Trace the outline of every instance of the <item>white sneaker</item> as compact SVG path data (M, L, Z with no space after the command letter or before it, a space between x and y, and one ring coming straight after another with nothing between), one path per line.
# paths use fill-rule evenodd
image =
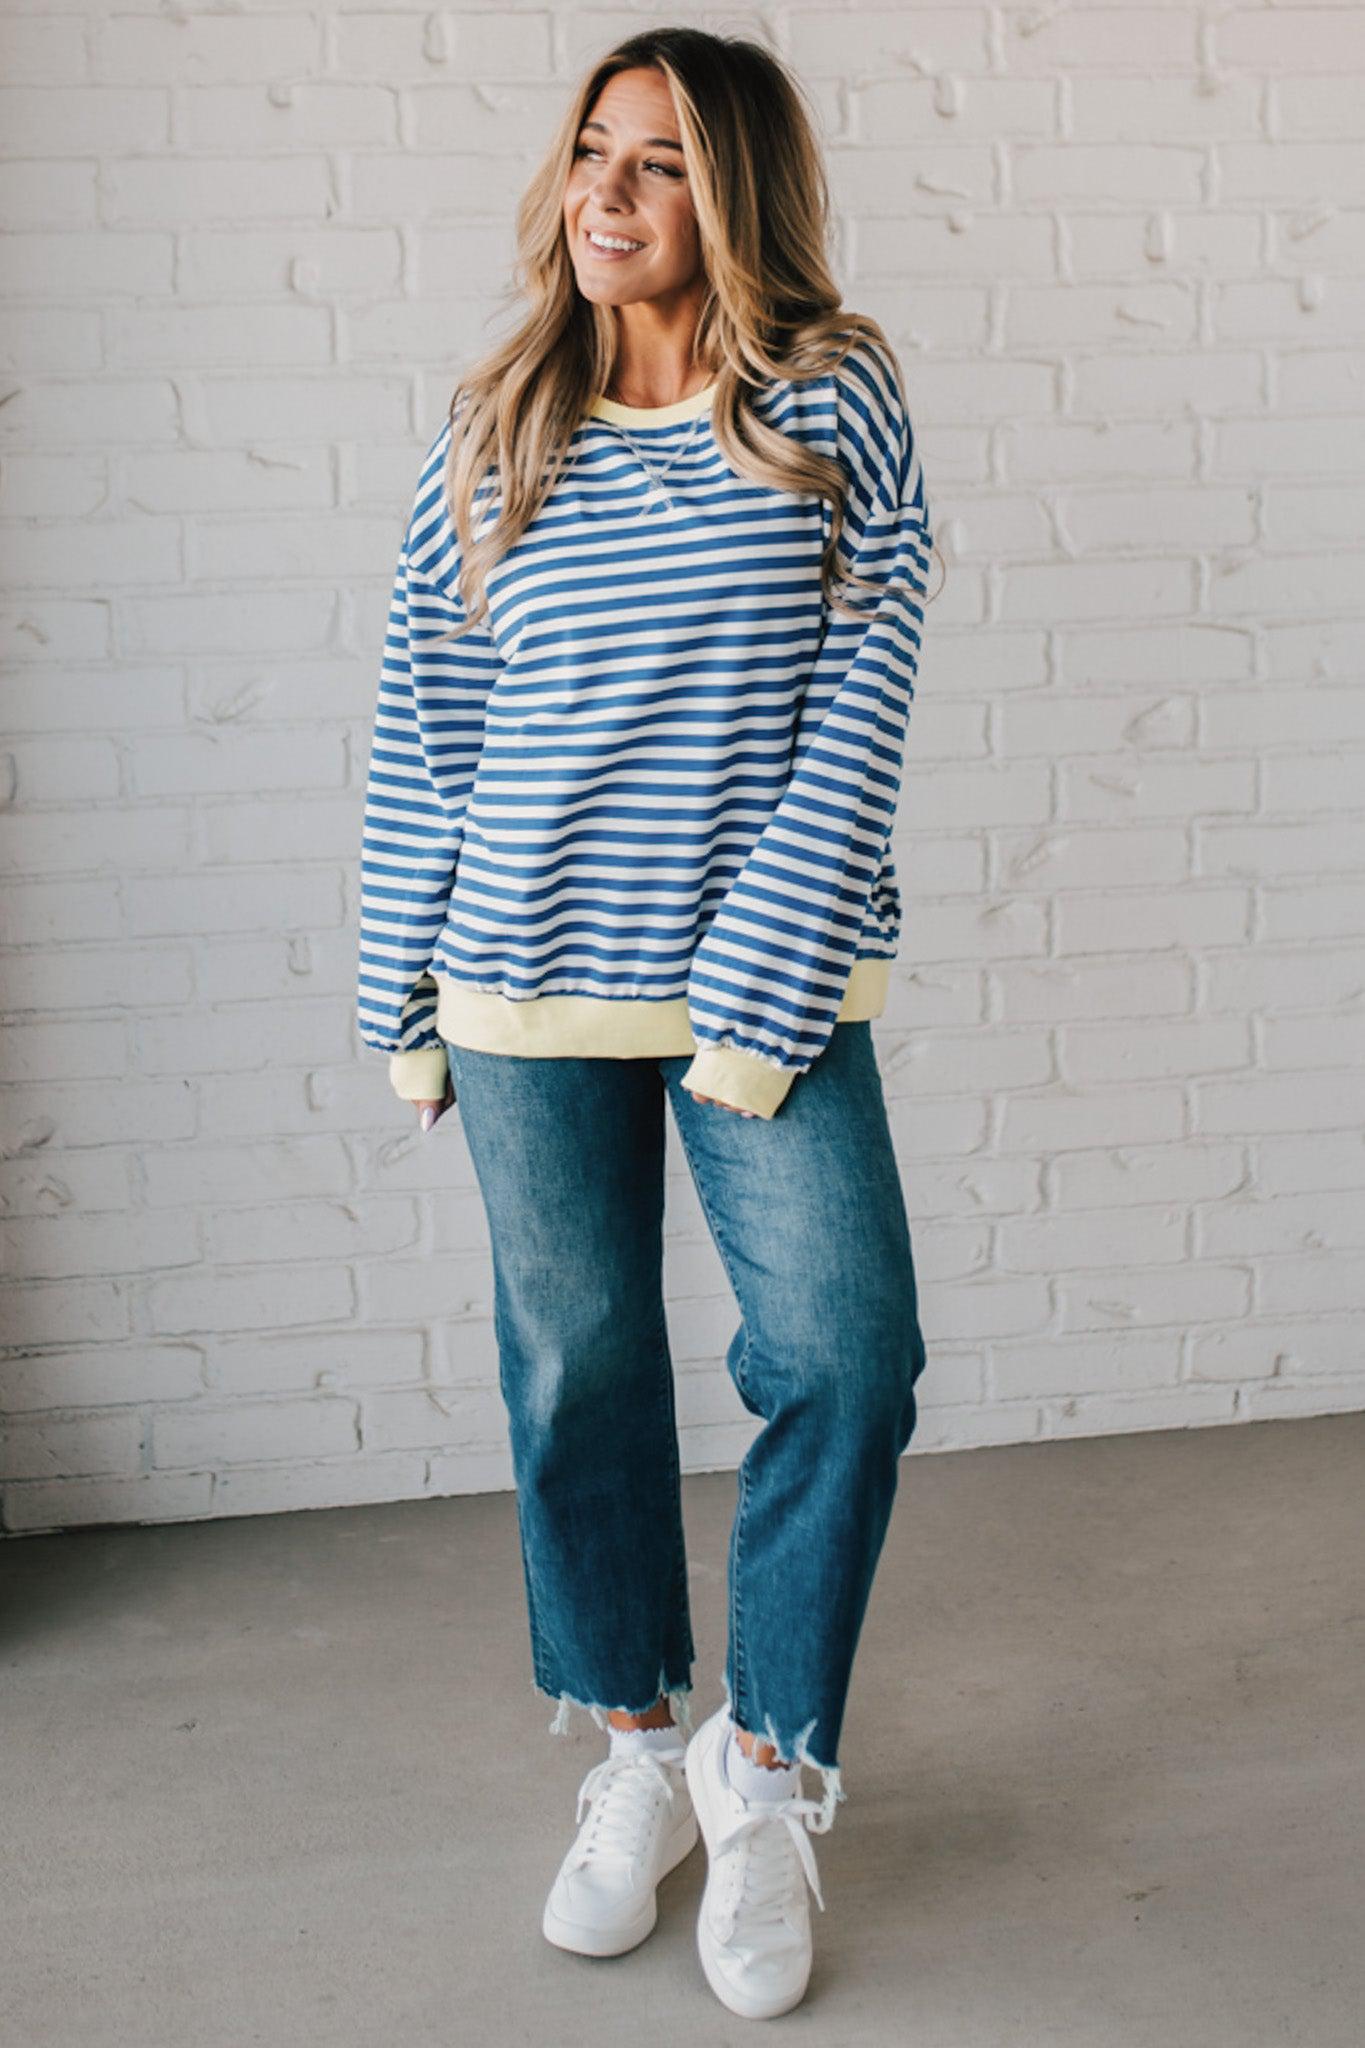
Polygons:
M798 1797L769 1801L746 1801L728 1782L723 1758L731 1722L724 1706L698 1728L686 1750L686 1777L710 1862L697 1925L697 1948L709 1984L722 2003L739 2016L758 2019L777 2016L798 2004L805 1993L813 1958L807 1883L824 1910L807 1819L822 1814L821 1802Z
M542 1921L544 1936L555 1945L587 1955L608 1956L623 1953L641 1943L653 1929L657 1915L655 1892L658 1882L690 1852L698 1838L697 1822L683 1773L685 1752L681 1740L671 1746L610 1755L586 1774L578 1795L579 1834L563 1860L547 1900Z

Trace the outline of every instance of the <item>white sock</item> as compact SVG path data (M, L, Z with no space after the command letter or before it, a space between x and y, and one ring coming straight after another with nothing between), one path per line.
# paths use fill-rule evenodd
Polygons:
M635 1728L623 1729L609 1723L610 1755L634 1755L670 1749L681 1744L679 1729L674 1724L656 1728Z
M776 1767L769 1767L754 1762L744 1751L738 1742L735 1726L732 1721L724 1753L725 1774L732 1788L746 1801L774 1801L800 1796L802 1786L800 1762Z

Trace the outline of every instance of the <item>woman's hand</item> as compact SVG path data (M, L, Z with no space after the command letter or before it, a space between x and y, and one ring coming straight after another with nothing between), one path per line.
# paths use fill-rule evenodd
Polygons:
M418 1114L420 1128L424 1134L432 1129L441 1116L452 1106L455 1100L453 1085L448 1081L445 1096L441 1101L429 1100L415 1101L413 1105Z
M688 1091L698 1103L711 1103L745 1117L753 1117L758 1113L744 1109L738 1109L733 1105L697 1093L689 1089Z

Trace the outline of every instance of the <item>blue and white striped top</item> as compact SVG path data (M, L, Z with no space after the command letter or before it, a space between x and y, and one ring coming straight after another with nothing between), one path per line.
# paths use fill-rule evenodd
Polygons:
M457 642L430 643L466 614L455 586L459 545L442 495L449 420L427 452L399 559L382 666L364 815L358 1017L364 1041L390 1053L394 1087L411 1099L445 1093L444 1041L494 1052L626 1056L695 1051L686 1086L770 1117L843 1018L881 1013L902 912L889 844L920 645L932 528L915 441L886 351L860 337L833 374L767 385L754 408L767 425L839 458L851 483L839 555L878 586L851 592L856 620L823 603L818 568L831 517L824 500L751 483L731 470L710 429L712 387L664 408L632 408L599 397L575 430L562 473L532 525L488 576L490 618ZM497 490L486 485L479 531L498 516Z

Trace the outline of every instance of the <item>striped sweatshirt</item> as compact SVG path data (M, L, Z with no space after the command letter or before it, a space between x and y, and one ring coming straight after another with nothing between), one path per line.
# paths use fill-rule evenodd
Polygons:
M525 1056L693 1056L682 1078L688 1089L771 1118L841 1021L880 1015L901 930L901 899L890 846L919 647L932 530L919 457L887 353L860 337L834 372L804 381L773 379L751 402L769 426L838 459L850 485L837 559L873 581L849 593L857 618L829 607L820 588L820 555L832 521L826 501L749 482L728 465L710 429L712 386L670 406L638 409L598 396L575 429L563 471L531 526L488 575L489 617L456 642L432 643L466 614L456 586L460 547L442 493L450 420L426 452L397 566L380 677L363 821L358 1017L364 1042L389 1054L392 1085L406 1099L440 1098L447 1083L444 1044ZM494 478L477 511L479 534L498 517Z

